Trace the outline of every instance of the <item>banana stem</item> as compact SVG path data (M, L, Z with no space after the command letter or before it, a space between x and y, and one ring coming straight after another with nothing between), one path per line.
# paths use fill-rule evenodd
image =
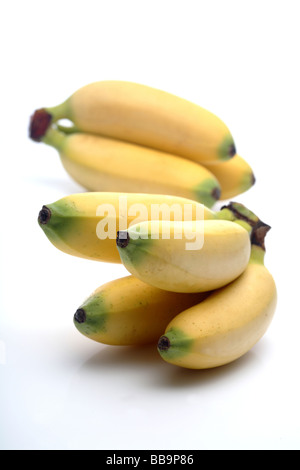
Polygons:
M69 126L65 126L58 123L56 125L58 130L66 134L70 134L79 133L80 131L75 125Z
M259 222L259 218L251 211L245 206L243 204L235 202L230 202L227 206L223 206L220 211L220 213L231 214L232 219L230 220L242 220L246 222L253 227Z
M64 118L70 119L69 114L70 109L68 100L66 100L66 101L56 106L52 107L45 108L46 112L48 112L52 117L52 122L56 122L61 119L66 119Z
M245 218L241 219L236 217L236 214L227 207L223 207L220 211L216 213L216 217L221 220L225 220L232 221L240 225L245 228L248 232L250 235L252 231L252 225Z
M30 119L29 132L29 137L33 140L37 142L42 141L44 137L51 125L60 119L68 118L69 110L69 105L68 100L63 103L59 105L54 107L44 108L39 109L34 112Z
M259 264L264 265L265 254L266 254L265 250L261 247L256 245L252 245L251 248L250 263L255 263Z
M260 220L252 229L251 238L251 251L250 262L258 263L263 265L265 257L266 252L265 243L265 238L271 227Z
M216 213L217 218L221 219L222 220L234 221L236 220L232 212L228 207L224 206L220 211Z
M54 127L50 127L47 131L45 135L42 139L42 142L55 148L58 150L61 150L66 140L66 135L55 128Z

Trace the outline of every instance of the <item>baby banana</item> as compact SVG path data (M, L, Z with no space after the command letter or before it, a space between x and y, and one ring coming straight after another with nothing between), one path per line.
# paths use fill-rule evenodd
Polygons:
M156 287L170 291L187 293L209 291L222 287L237 278L246 268L249 260L251 248L249 233L242 227L234 222L223 220L207 220L203 221L162 221L142 222L131 226L127 231L119 232L117 240L117 244L122 262L129 272L138 278Z
M204 204L208 207L212 207L220 197L220 186L218 181L212 173L201 165L175 155L164 154L160 151L113 139L92 134L76 133L66 134L55 128L50 128L43 138L43 142L55 147L59 152L63 166L71 177L86 189L90 191L107 191L155 193L180 196L196 200Z
M213 164L203 164L218 180L221 188L221 192L220 199L225 200L235 197L249 190L255 183L255 177L252 169L248 162L239 155L235 155L231 160L224 162Z
M64 102L58 106L39 109L31 117L30 132L31 139L39 141L51 124L65 118L71 120L80 131L102 135L130 142L187 158L197 162L212 162L229 160L236 152L235 145L231 134L224 122L212 113L189 101L161 90L144 85L130 82L110 80L91 83L81 88L74 93Z
M185 294L173 293L161 290L144 283L133 276L128 276L110 282L98 288L81 306L74 315L74 323L79 332L92 340L109 345L138 345L156 343L168 324L175 315L188 308L201 302L208 294L204 293L192 294Z
M116 244L117 232L121 230L126 230L129 226L138 221L155 219L180 220L184 219L186 207L190 209L190 216L194 219L215 219L220 215L196 201L174 196L151 194L108 192L87 192L67 196L51 204L44 205L39 214L38 221L40 226L51 243L58 249L70 255L104 262L121 263ZM222 212L226 218L232 216L230 209L226 208Z
M164 335L158 340L158 350L162 358L167 362L181 367L193 369L206 369L225 365L239 358L245 354L260 340L267 330L274 316L277 300L277 291L273 277L264 265L264 256L265 252L263 246L253 244L249 263L247 268L241 276L230 284L214 292L202 302L180 313L168 324Z

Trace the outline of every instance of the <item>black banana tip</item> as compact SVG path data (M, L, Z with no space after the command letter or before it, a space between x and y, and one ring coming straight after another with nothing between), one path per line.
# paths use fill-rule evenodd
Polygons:
M86 311L85 313L84 309L80 308L81 309L78 309L74 315L74 321L77 323L81 324L85 322L86 320Z
M213 198L215 201L219 201L219 200L221 196L221 189L219 187L215 187L212 192L211 194Z
M237 153L236 150L235 144L231 144L228 150L228 153L230 157L234 157L236 154Z
M42 210L39 212L38 221L41 225L46 225L49 221L51 219L51 215L52 215L51 211L48 207L44 206L43 206Z
M158 342L158 347L159 351L165 352L166 351L170 348L170 341L168 337L166 336L161 336Z
M118 231L117 233L117 237L116 242L118 247L123 248L127 247L128 243L129 245L130 237L127 231Z
M44 109L39 109L34 112L30 119L29 132L29 136L33 141L40 142L42 138L43 138L52 122L52 115L49 113Z

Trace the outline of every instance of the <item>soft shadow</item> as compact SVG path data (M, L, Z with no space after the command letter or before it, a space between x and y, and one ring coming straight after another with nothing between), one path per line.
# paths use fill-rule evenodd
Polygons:
M73 194L78 193L85 192L84 188L71 179L69 181L67 180L56 178L47 177L43 177L39 176L39 178L27 176L27 180L30 184L39 185L45 187L49 187L63 192L67 194Z
M163 380L160 376L159 384L155 385L162 387L183 388L191 386L209 384L223 380L237 374L244 373L245 370L250 368L258 362L257 356L254 352L250 351L247 354L233 362L222 366L210 369L198 370L188 369L170 365L170 370L165 373Z
M258 352L257 346L239 359L229 364L217 368L202 370L194 370L182 368L165 362L160 356L156 348L156 344L144 346L134 347L108 346L102 347L100 351L91 357L81 366L81 370L87 372L108 372L118 374L121 370L123 374L130 373L131 380L136 377L137 382L142 383L143 377L147 377L147 386L156 389L173 389L188 388L201 385L202 386L230 379L237 374L244 374L254 367L259 365L264 347L261 345Z
M159 364L162 361L157 351L156 344L140 346L103 346L100 351L87 360L82 367L89 370L96 370L118 368L122 368L127 367L131 369L139 367L143 368Z

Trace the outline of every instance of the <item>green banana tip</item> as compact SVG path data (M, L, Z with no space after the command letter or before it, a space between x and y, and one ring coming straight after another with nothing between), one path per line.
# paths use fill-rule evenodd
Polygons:
M38 221L40 225L46 225L50 220L52 215L51 211L48 207L44 206L43 206L40 212L39 211Z
M129 244L130 238L130 237L127 231L118 231L117 234L116 242L118 247L121 248L125 248Z
M80 308L79 308L74 315L74 319L75 323L76 323L80 324L85 323L86 319L86 313L84 309Z
M157 344L158 349L160 352L164 352L168 350L170 348L171 344L169 338L166 336L161 336L158 342L158 346Z
M33 141L40 142L46 133L51 124L52 120L52 115L42 108L43 109L40 109L36 110L30 118L29 132L29 136Z

